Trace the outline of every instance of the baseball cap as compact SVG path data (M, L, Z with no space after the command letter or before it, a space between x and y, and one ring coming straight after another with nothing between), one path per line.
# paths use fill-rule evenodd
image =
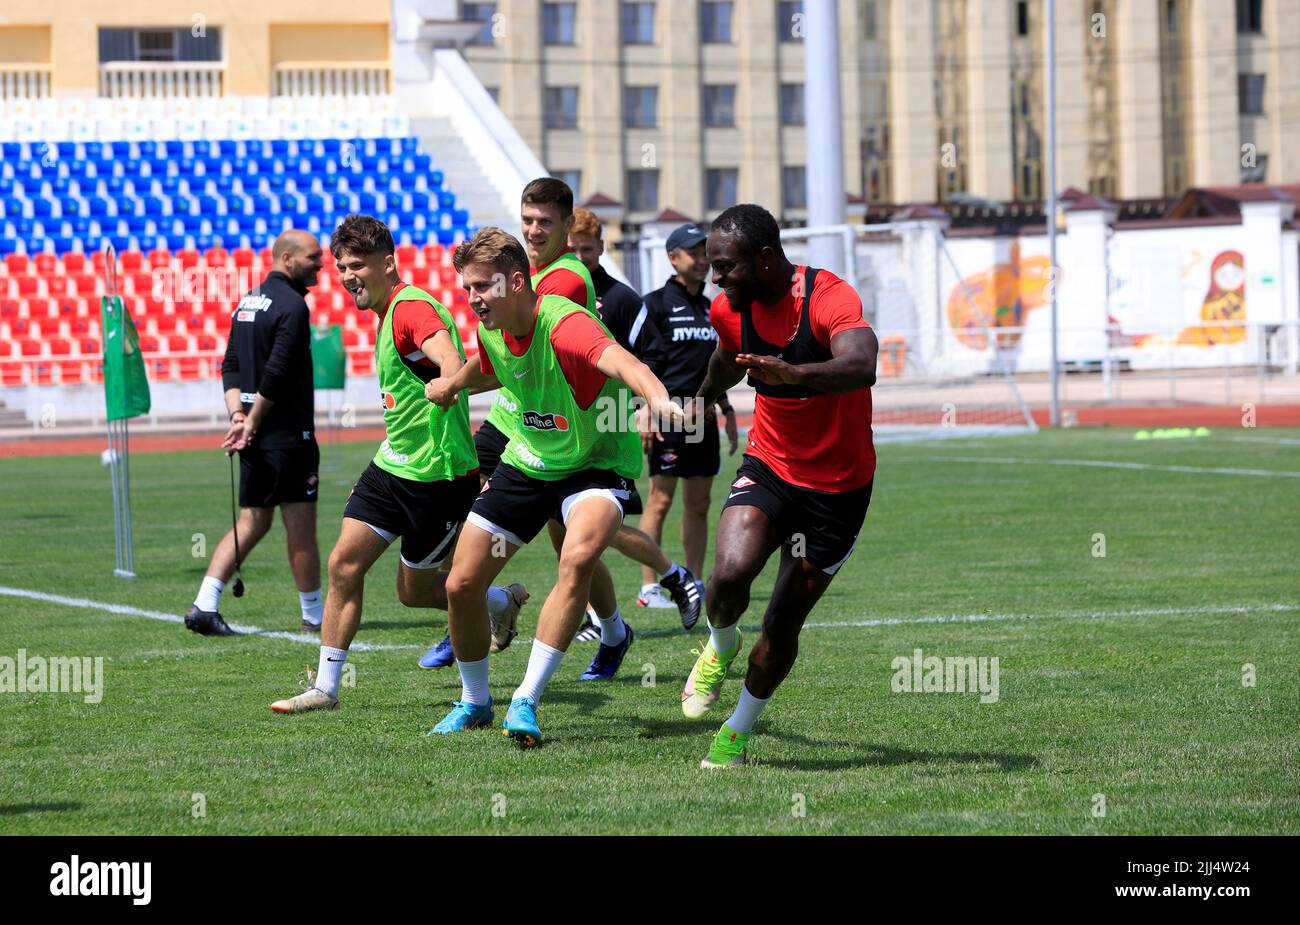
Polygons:
M675 229L669 236L666 243L666 251L671 252L677 249L690 249L707 239L707 233L694 224L686 224Z

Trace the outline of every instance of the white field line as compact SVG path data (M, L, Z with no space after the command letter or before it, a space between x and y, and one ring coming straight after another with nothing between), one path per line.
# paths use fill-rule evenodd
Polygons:
M1256 605L1180 608L1161 608L1137 610L1103 611L1088 613L1043 614L982 613L886 618L859 621L825 622L805 622L805 628L875 627L914 624L933 624L1025 620L1053 618L1080 620L1098 620L1190 615L1214 615L1289 612L1300 611L1300 604L1266 604Z
M115 614L140 617L172 623L184 623L183 617L172 614L122 605L94 601L82 598L75 598L4 586L0 586L0 596L16 597ZM230 626L240 633L274 639L280 639L319 647L320 641L318 636L308 634L265 630L256 626L238 624L228 621ZM414 644L403 645L354 642L351 649L357 651L394 650L425 648Z
M891 462L966 462L1007 464L1074 466L1172 472L1195 474L1295 478L1300 478L1300 471L1220 467L1207 467L1151 464L1106 460L1064 459L1043 459L1012 457L948 455L894 457Z
M808 622L803 628L862 628L916 624L964 623L1046 619L1103 620L1162 616L1273 613L1300 611L1300 604L1278 604L1132 610L1053 614L1033 613L984 613L890 617L853 621ZM0 585L0 596L18 597L79 608L177 623L183 623L182 617L160 612L9 587ZM318 646L319 638L309 634L262 630L258 627L229 624L242 633ZM425 647L412 644L381 644L354 642L351 649L357 651L408 650ZM677 635L679 630L663 631L651 630L637 635L648 637ZM760 628L755 626L745 629L756 631ZM521 635L517 639L528 639Z

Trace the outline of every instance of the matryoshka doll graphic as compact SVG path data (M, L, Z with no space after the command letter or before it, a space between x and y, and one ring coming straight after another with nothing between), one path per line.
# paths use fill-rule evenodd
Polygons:
M1219 253L1212 262L1210 274L1210 285L1202 305L1201 318L1202 324L1184 329L1178 337L1178 343L1202 346L1237 343L1245 341L1246 331L1244 323L1246 319L1244 257L1239 251L1231 250Z

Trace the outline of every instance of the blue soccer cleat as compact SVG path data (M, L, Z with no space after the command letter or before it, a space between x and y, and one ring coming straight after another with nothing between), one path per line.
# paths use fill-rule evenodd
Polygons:
M444 639L425 653L419 660L419 667L426 670L451 666L455 658L449 634Z
M426 735L430 736L448 734L490 726L494 719L491 701L484 705L475 705L459 701L454 701L452 710L431 730Z
M515 739L522 747L533 747L541 744L542 739L536 716L536 701L528 697L518 697L511 702L503 726L503 733L506 737Z
M627 624L625 639L617 645L608 645L601 643L596 654L587 669L580 677L580 681L605 680L612 678L619 668L632 642L634 634L631 627Z

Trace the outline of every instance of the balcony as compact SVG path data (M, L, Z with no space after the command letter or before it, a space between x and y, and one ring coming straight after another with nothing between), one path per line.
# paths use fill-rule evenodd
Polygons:
M100 64L100 95L109 98L185 98L222 96L225 64L220 62L151 62L120 61Z
M51 95L51 67L45 64L27 64L5 63L0 65L0 100L46 98Z
M380 96L390 93L390 69L388 64L371 61L357 62L311 62L291 61L277 64L274 69L273 92L274 96Z

